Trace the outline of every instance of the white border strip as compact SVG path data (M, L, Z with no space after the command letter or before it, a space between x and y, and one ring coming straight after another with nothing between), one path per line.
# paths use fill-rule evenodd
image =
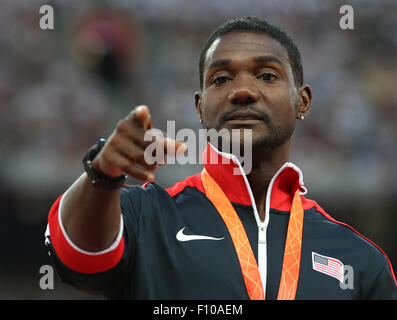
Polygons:
M65 238L70 246L77 251L83 254L90 255L94 256L97 255L105 254L114 250L117 248L122 238L123 232L123 217L121 213L120 217L120 228L117 236L115 240L110 246L109 248L100 251L94 252L87 251L80 248L72 242L72 241L67 234L63 224L62 221L62 210L63 200L68 191L66 191L62 197L59 204L58 213L58 222L62 232L65 237ZM46 236L50 236L49 224L48 226L47 224L47 229L45 234Z

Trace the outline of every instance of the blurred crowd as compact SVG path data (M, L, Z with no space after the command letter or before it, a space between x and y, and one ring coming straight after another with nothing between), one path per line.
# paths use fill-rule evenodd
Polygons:
M0 5L0 192L17 192L21 200L26 195L62 193L82 172L81 160L87 150L98 138L108 136L119 119L124 118L134 106L145 104L150 107L155 128L166 129L166 120L175 120L177 128L199 128L192 95L199 89L198 60L200 51L210 33L227 19L240 15L254 15L266 18L279 25L295 39L302 54L305 81L312 86L314 96L312 108L306 120L298 122L291 160L303 169L310 193L336 200L360 194L361 199L383 199L397 196L397 18L397 3L393 1L275 1L253 0L241 1L211 0L189 1L176 0L94 1L60 0L56 1L4 0ZM187 168L172 167L159 173L159 183L168 185L188 174L196 173L197 167ZM41 4L51 4L55 10L54 30L41 30L39 26ZM339 26L340 6L347 3L354 8L354 30L342 30ZM35 212L41 218L48 212Z
M334 1L304 1L305 5L292 1L201 1L154 0L150 1L123 1L101 2L53 1L55 30L41 30L38 25L40 1L4 1L0 12L2 29L0 36L0 124L1 176L9 186L17 188L22 183L29 189L51 189L73 180L80 168L80 159L86 150L98 137L107 136L119 118L124 117L131 108L139 104L147 104L151 109L158 128L164 128L167 120L176 120L177 126L198 128L197 118L194 110L193 92L198 89L198 57L201 47L211 31L231 16L252 14L266 18L282 26L296 41L302 53L306 82L313 87L314 97L312 109L306 121L298 124L294 155L294 160L312 175L311 180L318 190L328 192L329 187L345 192L357 188L362 192L393 192L397 185L396 163L397 83L396 56L397 52L396 27L396 5L391 2L381 1L367 5L357 2L352 3L355 13L355 30L342 30L339 26L339 4ZM317 170L321 170L325 173L317 178Z

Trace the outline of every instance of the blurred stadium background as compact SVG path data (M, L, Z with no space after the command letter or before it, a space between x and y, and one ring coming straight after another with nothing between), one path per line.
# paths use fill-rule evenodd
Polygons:
M0 6L0 240L2 258L0 264L0 299L97 299L62 284L55 278L55 290L40 290L40 266L50 263L43 243L48 211L53 202L82 172L81 160L87 149L100 137L107 137L119 119L125 116L135 105L146 104L151 108L155 128L166 129L166 120L176 120L177 129L185 127L199 129L192 93L199 88L198 67L199 52L210 32L229 18L239 15L254 15L267 18L287 30L296 41L302 53L305 79L313 88L314 102L307 120L298 123L292 160L303 169L309 197L315 199L335 218L351 225L382 248L397 268L397 244L395 230L397 223L397 143L397 5L397 1L251 0L241 1L219 0L184 1L180 0L138 0L88 1L66 0L49 1L25 0L2 0ZM156 180L165 187L186 176L196 173L199 167L174 165L161 168ZM341 30L339 26L339 7L344 4L353 5L355 15L355 30ZM42 4L51 4L55 12L55 30L39 29L39 9Z

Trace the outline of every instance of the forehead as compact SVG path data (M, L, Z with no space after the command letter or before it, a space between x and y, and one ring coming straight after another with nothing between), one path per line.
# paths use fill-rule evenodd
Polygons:
M284 65L288 65L289 63L288 53L284 46L279 43L279 42L268 35L263 33L241 32L232 32L216 39L207 50L205 60L205 66L207 66L213 61L220 59L229 59L233 60L244 59L248 59L255 56L274 56L278 58L282 61Z

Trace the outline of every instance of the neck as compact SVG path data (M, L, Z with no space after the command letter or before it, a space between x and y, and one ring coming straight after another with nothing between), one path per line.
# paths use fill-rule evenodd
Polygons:
M286 143L270 151L262 150L253 150L253 157L252 170L247 176L256 204L258 212L260 215L261 219L264 219L265 209L265 200L268 187L271 180L275 174L286 162L290 161L290 139Z

